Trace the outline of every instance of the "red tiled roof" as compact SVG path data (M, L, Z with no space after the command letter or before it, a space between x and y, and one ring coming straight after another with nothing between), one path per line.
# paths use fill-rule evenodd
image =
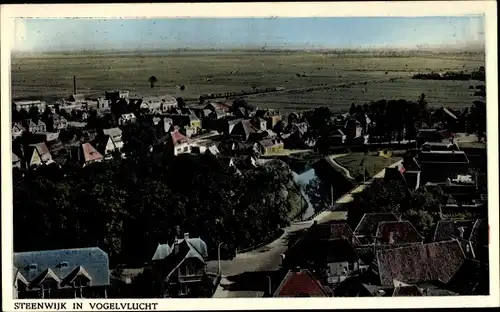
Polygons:
M398 248L378 250L376 255L381 285L391 285L396 280L406 283L415 283L433 281L439 281L446 284L455 274L459 269L465 260L465 255L458 241L452 240L450 241L437 242L426 244L414 244L410 246Z
M49 154L50 152L47 146L44 142L40 142L42 143L31 144L30 146L31 146L35 147L40 155L42 155Z
M174 145L174 146L187 140L187 137L185 136L177 130L173 130L175 131L170 132L170 134L172 141Z
M275 292L273 296L276 297L328 297L328 294L321 284L317 281L314 277L306 268L297 272L295 271L289 271L278 288Z
M85 161L86 162L98 160L102 159L103 157L92 145L88 143L84 143L83 145L82 143L82 149Z

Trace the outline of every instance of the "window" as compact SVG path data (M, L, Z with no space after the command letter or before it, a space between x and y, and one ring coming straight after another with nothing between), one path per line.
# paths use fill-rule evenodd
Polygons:
M178 295L181 296L188 295L189 293L189 288L186 284L182 283L179 286L178 291Z
M36 270L37 268L37 264L30 264L28 267L29 270L32 271Z
M44 281L41 286L42 294L42 298L51 298L51 296L56 288L57 288L57 282L51 279L47 279L49 280Z
M185 271L185 275L194 275L196 272L195 268L193 266L187 265L189 266L185 266L184 273Z
M348 270L350 271L354 270L354 265L351 261L349 264L348 262Z
M74 280L73 285L76 288L87 287L89 285L89 281L85 278L80 276Z
M22 281L18 279L16 284L17 290L17 291L21 292L25 292L26 290L26 284Z
M67 268L68 266L68 262L64 261L65 262L61 262L55 267L60 268Z

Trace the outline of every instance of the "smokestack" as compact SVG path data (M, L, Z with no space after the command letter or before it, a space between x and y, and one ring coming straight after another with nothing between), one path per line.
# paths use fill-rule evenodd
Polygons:
M76 92L76 76L74 76L73 79L73 88L74 86L73 90L73 94L76 94L77 90Z

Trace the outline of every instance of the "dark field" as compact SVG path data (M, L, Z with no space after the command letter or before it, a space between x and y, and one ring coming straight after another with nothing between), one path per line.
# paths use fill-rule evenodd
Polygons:
M358 181L363 181L364 168L367 170L367 174L365 177L367 180L375 175L381 171L385 168L398 161L402 159L401 157L396 157L386 158L378 156L378 154L370 154L366 155L363 153L350 153L348 155L336 158L335 159L336 162L348 170L353 177ZM363 158L364 160L364 165L365 167L363 167Z
M12 57L12 98L42 98L49 101L68 96L73 90L73 75L77 76L78 92L90 96L102 96L105 90L116 89L130 89L132 94L146 95L167 94L197 99L202 93L235 92L254 87L261 88L282 86L287 90L280 92L248 96L249 102L256 106L278 108L283 110L304 109L324 105L340 110L347 108L353 102L360 104L371 100L386 99L402 99L416 100L420 93L425 93L430 105L446 105L459 108L469 106L475 98L467 87L480 83L475 81L442 81L414 80L410 77L417 72L457 70L469 71L485 65L484 55L469 56L448 54L444 55L423 54L419 55L380 56L373 54L328 54L308 52L285 53L273 52L256 53L246 52L224 53L189 53L136 54L86 56L82 55L44 55L37 57ZM147 79L154 74L158 79L157 87L151 89ZM181 91L178 85L185 85L186 89Z

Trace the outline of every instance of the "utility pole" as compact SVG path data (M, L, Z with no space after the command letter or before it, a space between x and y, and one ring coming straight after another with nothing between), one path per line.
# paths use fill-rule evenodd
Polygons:
M221 275L221 247L223 244L222 242L218 244L218 275Z
M333 208L334 204L334 197L333 188L333 184L332 182L330 186L331 201L331 205Z

